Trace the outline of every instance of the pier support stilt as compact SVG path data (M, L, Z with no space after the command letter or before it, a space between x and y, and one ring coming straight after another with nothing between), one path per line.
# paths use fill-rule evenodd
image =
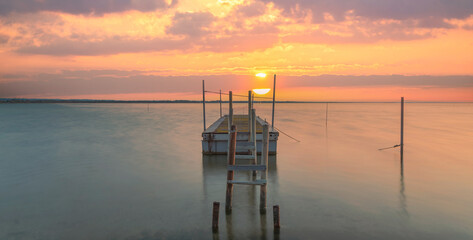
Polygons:
M261 163L261 165L262 165L266 166L265 170L261 172L261 179L266 181L268 169L269 145L269 127L267 123L263 124L262 141ZM266 211L266 197L267 185L265 182L264 184L260 186L260 213L265 215Z
M229 137L228 159L228 165L235 165L236 140L236 135L237 133L236 126L232 124ZM228 170L227 175L226 199L226 201L225 205L226 213L231 213L232 207L233 183L228 182L233 180L234 176L234 171L232 170Z

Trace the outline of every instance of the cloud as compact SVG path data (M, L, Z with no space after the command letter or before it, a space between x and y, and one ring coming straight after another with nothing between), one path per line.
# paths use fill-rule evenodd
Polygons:
M74 55L83 56L90 56L107 55L123 53L141 52L162 51L181 49L186 49L190 47L190 42L185 40L178 40L161 38L147 39L128 39L117 36L118 37L107 38L103 40L97 41L80 40L58 39L44 45L38 46L28 46L22 47L16 50L17 53L39 55L62 56Z
M414 19L427 19L433 17L441 19L446 18L456 18L463 19L473 14L473 1L469 0L417 0L413 1L409 0L352 0L348 1L344 0L260 0L266 3L272 2L284 10L287 15L295 15L302 14L308 10L312 13L314 21L319 22L323 21L324 13L329 13L338 21L343 21L348 14L352 11L355 16L359 16L371 19L395 19L399 20Z
M9 41L10 37L8 35L0 34L0 45L3 44L7 43Z
M174 0L169 4L164 0L107 0L109 1L101 0L22 0L5 0L0 2L0 15L6 15L14 12L21 13L31 13L43 11L63 12L73 14L88 14L101 15L106 13L121 12L129 10L135 10L144 12L167 8L178 3Z
M47 97L56 96L91 95L154 93L179 93L186 92L198 94L201 89L201 80L205 78L207 89L238 90L243 90L252 85L252 78L244 75L220 75L184 76L155 76L155 72L135 71L101 70L93 71L65 71L55 74L44 74L17 76L0 76L0 98L27 96ZM473 88L473 76L410 76L394 75L350 76L323 75L321 76L278 76L278 85L284 88L315 87L378 87L389 86L431 88ZM13 78L22 78L22 81L4 81Z
M173 18L173 22L172 25L168 27L166 32L169 34L183 35L195 38L196 37L200 37L208 32L209 27L215 19L211 13L205 12L195 12L193 13L176 13Z

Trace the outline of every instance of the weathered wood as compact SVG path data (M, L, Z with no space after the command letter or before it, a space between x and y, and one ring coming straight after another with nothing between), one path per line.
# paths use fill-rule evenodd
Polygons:
M276 231L280 229L280 225L279 210L279 205L274 205L273 208L273 214L274 230Z
M268 170L266 166L268 166L269 140L269 128L268 124L265 123L263 126L262 141L262 148L261 161L262 161L261 165L265 166L265 168L261 173L261 180L266 180L267 176L267 172ZM267 185L265 184L260 186L260 213L264 214L265 212L266 214L266 205L267 199L266 201Z
M403 161L403 152L404 146L403 142L404 130L404 97L401 97L401 117L400 140L400 159L402 163Z
M252 106L251 100L252 102L252 92L251 89L248 93L248 132L249 130L248 141L250 142L255 141L251 139L252 135L251 132L252 127L251 129L252 122L252 116L251 112Z
M222 103L221 92L221 88L219 92L220 99L219 103L220 109L220 117L222 117Z
M271 126L273 130L274 128L274 120L275 104L275 99L276 83L276 74L274 74L273 89L273 93L272 110L272 117Z
M231 129L231 127L233 124L233 108L232 95L232 91L229 91L229 107L228 124L228 129Z
M235 184L250 185L262 185L267 183L267 181L265 180L263 180L259 179L261 180L247 181L232 180L226 181L229 183Z
M203 102L203 126L205 132L206 129L206 118L205 101L205 80L202 80L202 87L203 99L202 104Z
M218 230L219 215L219 211L220 203L218 202L213 202L213 211L212 224L212 228L213 232L217 232Z
M236 141L236 139L237 131L236 126L232 125L230 129L229 139L228 158L228 165L230 166L235 164ZM234 171L229 170L227 173L227 178L226 199L226 204L225 202L226 213L231 213L232 205L233 184L229 181L233 180L234 176Z
M251 136L253 137L251 137L254 144L255 149L251 151L253 156L254 156L253 160L253 164L256 165L257 165L257 153L256 134L256 113L254 108L253 108L251 113L252 117ZM255 180L257 176L257 171L253 171L252 177L253 175L253 180Z
M249 171L253 170L260 171L265 171L266 169L266 165L229 165L227 168L227 170L238 171Z

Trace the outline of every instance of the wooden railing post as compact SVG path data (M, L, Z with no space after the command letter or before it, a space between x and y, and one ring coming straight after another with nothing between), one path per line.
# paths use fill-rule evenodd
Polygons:
M252 137L251 138L254 143L254 149L252 152L254 156L253 163L255 165L257 165L257 148L256 131L256 116L255 109L252 109L251 117L252 115L251 133ZM253 172L253 179L256 179L257 174L256 170L254 171Z
M230 130L229 139L228 158L228 165L235 165L236 142L237 130L235 125L232 125ZM229 181L233 180L234 176L234 171L232 170L228 170L227 175L226 199L225 205L226 213L231 213L232 207L233 184L229 182Z
M268 169L269 145L269 127L267 123L263 124L262 141L261 163L261 165L262 165L266 166L265 170L261 172L261 179L266 181ZM260 213L264 214L265 212L266 214L266 189L267 185L265 182L260 188Z
M228 127L230 133L230 129L233 124L233 108L232 95L232 91L229 91L229 108L228 123Z

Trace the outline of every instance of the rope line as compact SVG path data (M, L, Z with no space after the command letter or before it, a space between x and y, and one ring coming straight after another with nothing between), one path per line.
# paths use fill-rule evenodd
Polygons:
M393 148L400 147L400 144L396 144L398 145L395 145L391 147L381 148L377 150L381 150L379 151Z
M288 137L298 142L302 142L301 141L293 137L279 129L280 128L275 127L274 128Z
M247 98L249 96L245 95L231 94L234 96L245 97ZM260 98L269 99L273 99L269 97L264 97L254 96L254 98ZM219 94L221 93L219 92L209 91L205 91L205 92L217 94ZM227 93L223 93L223 92L221 94L226 95L230 95Z

